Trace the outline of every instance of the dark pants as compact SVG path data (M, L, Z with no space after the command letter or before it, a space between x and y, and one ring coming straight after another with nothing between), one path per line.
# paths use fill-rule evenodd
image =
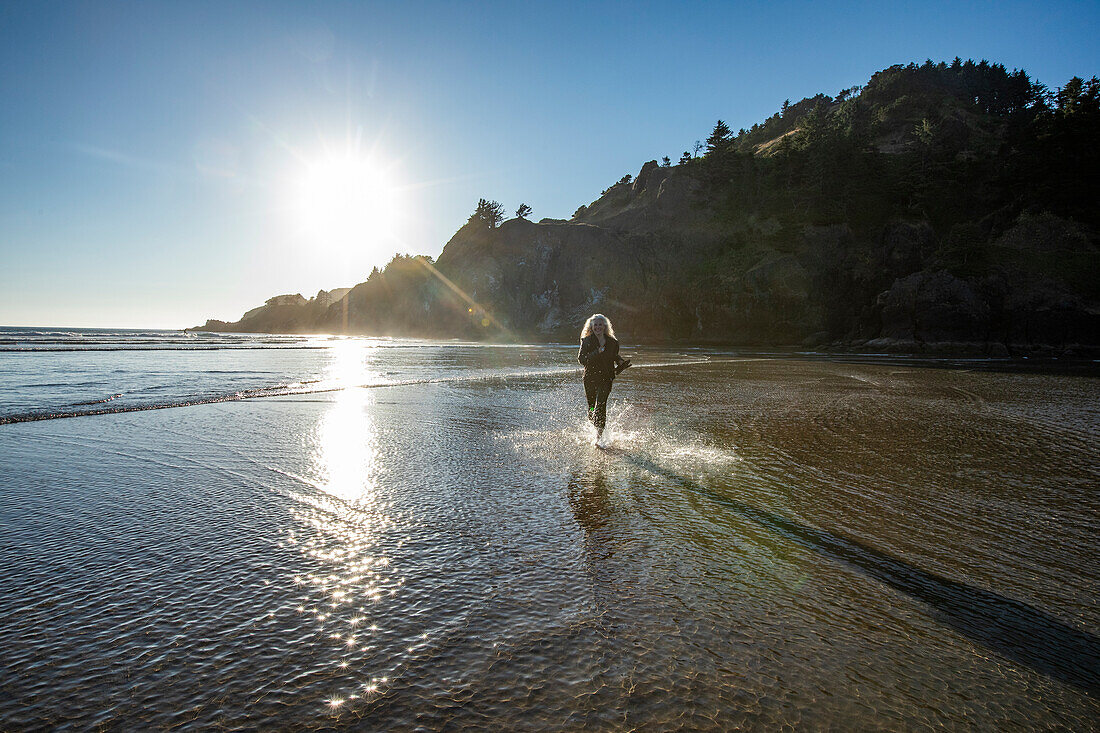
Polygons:
M604 431L606 420L606 405L612 385L611 378L600 376L585 377L583 382L589 411L588 415L589 419L595 426L600 434Z

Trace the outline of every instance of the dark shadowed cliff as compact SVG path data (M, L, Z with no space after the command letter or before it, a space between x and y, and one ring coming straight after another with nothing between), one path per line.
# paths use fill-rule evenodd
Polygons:
M448 242L438 259L401 256L346 293L275 297L234 324L209 321L204 330L358 333L440 337L573 340L585 316L599 310L612 316L625 337L635 341L675 340L753 345L800 345L856 348L1020 353L1038 349L1084 353L1100 345L1100 258L1097 203L1100 138L1100 82L1075 79L1053 94L1018 70L955 59L955 63L898 66L876 73L866 86L801 100L760 124L735 134L719 122L702 156L683 155L678 165L645 163L634 180L626 177L566 221L488 220L475 214Z

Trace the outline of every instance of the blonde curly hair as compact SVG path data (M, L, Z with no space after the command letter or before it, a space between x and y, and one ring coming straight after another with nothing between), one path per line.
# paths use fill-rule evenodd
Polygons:
M582 340L592 334L592 324L596 321L602 321L605 325L606 331L606 335L617 340L613 327L610 321L605 315L597 313L588 318L583 327L581 334Z

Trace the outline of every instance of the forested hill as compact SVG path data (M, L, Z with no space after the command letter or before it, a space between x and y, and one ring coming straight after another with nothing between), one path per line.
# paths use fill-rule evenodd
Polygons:
M341 332L440 337L573 340L585 316L597 311L611 315L629 341L676 340L741 344L959 350L1014 354L1039 349L1084 353L1100 347L1100 205L1100 81L1073 78L1055 91L996 63L952 62L898 65L876 73L864 86L784 104L781 111L750 129L733 132L720 120L699 150L645 164L636 179L628 174L568 220L502 220L501 207L485 200L434 261L421 257L400 256L335 302L275 299L235 323L207 322L205 330Z

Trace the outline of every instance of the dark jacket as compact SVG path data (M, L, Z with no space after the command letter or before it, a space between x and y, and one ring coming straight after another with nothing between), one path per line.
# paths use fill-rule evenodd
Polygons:
M588 380L597 378L611 380L616 376L615 367L619 360L619 342L610 336L605 336L605 347L603 352L599 353L599 341L595 335L590 335L581 341L578 357L579 362L584 366L584 379Z

